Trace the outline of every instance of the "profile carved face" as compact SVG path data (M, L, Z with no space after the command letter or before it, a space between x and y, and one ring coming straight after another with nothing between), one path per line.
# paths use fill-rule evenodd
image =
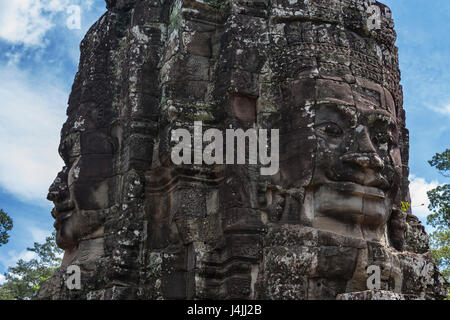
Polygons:
M313 201L314 215L313 226L322 229L369 240L380 240L384 238L386 224L390 217L393 205L399 186L402 167L399 146L399 129L396 119L395 107L391 94L382 87L362 79L352 85L342 82L324 80L318 86L318 94L316 98L314 130L317 140L317 148L313 178L310 186L313 191Z
M97 238L103 236L103 223L104 217L103 210L111 207L113 203L113 197L110 192L113 188L113 158L115 151L115 143L106 130L95 130L72 132L63 136L59 149L61 155L65 163L64 167L50 187L47 198L55 204L52 214L55 220L54 226L57 232L56 241L59 247L66 250L75 248L81 240Z

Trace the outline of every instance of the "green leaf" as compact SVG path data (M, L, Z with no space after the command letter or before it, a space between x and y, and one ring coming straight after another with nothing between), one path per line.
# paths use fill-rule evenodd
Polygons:
M0 210L0 246L7 243L9 239L9 235L8 233L13 227L13 222L11 218L1 209Z
M446 172L450 170L450 149L446 149L443 153L439 154L439 153L435 155L432 159L432 160L428 161L430 165L437 168L440 172L440 173L446 177L450 177L449 176Z

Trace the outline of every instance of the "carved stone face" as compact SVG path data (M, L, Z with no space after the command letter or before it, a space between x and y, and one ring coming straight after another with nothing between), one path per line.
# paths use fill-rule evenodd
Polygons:
M393 100L388 91L379 86L362 80L352 85L342 82L323 80L319 84L314 126L317 139L317 150L313 177L311 185L314 199L311 205L314 211L313 227L369 240L382 240L385 234L385 227L391 213L394 200L398 190L401 173L401 160L399 148L399 129L397 125Z
M53 201L55 205L51 215L55 218L56 240L59 247L68 250L76 247L81 240L101 237L103 233L103 214L102 210L111 207L112 200L109 190L112 190L113 177L113 157L115 150L113 139L103 130L73 132L64 136L60 145L60 153L66 165L49 188L48 200Z
M108 11L89 31L81 45L80 69L75 78L59 149L66 164L51 187L48 198L54 202L58 245L66 250L63 265L80 265L84 284L81 291L69 292L63 280L67 270L63 267L48 286L48 298L136 299L334 299L341 293L367 290L367 266L380 266L381 289L412 294L436 291L430 283L441 283L423 250L414 254L402 251L406 218L395 205L401 200L408 201L407 174L408 137L404 122L395 35L389 9L377 1L360 0L344 1L325 0L309 1L233 1L232 6L218 8L209 1L165 1L107 0ZM195 120L203 120L205 127L217 129L279 129L280 171L272 176L261 176L257 165L175 165L171 160L171 132L178 128L191 129ZM414 275L418 265L426 266L427 276ZM381 14L378 20L371 15L374 8ZM367 29L375 19L380 28ZM400 158L399 143L405 158Z

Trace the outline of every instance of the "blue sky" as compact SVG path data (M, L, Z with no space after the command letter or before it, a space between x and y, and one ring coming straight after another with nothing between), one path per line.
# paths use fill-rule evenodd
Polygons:
M78 65L80 41L88 29L105 11L105 0L0 0L0 207L11 215L15 224L8 244L0 247L0 275L20 258L30 259L33 255L25 249L32 246L34 241L42 242L52 231L53 220L50 215L52 204L45 200L48 187L63 164L57 153L60 130L64 121L69 93ZM407 112L407 125L411 133L411 149L410 158L412 203L414 213L424 221L428 213L426 191L440 184L448 182L426 163L436 152L440 152L449 147L450 125L450 0L385 0L384 3L391 7L395 19L405 100L404 106ZM81 29L69 29L66 24L71 15L66 10L72 5L79 5L81 9Z

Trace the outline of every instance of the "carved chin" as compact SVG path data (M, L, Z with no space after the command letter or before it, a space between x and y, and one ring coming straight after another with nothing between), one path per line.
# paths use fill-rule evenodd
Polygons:
M75 248L77 244L74 233L72 230L72 227L70 221L64 221L58 229L56 235L56 244L62 249L67 250Z

